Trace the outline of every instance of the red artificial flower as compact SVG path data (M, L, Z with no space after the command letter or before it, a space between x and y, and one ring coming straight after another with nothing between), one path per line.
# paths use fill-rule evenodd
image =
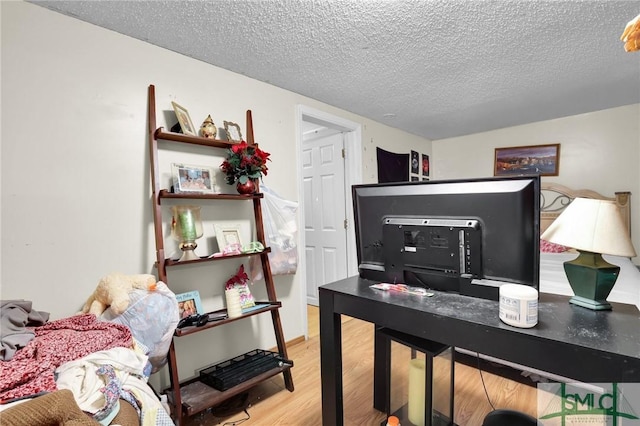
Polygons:
M232 145L227 153L227 157L223 162L220 167L227 177L225 179L228 184L233 184L237 182L244 184L250 179L258 179L267 174L268 169L266 163L269 159L270 154L259 149L257 145L253 144L247 144L244 140L239 143Z
M249 279L248 275L247 274L244 269L244 265L242 263L236 273L236 274L227 280L225 288L228 290L232 288L237 284L242 284L246 283Z

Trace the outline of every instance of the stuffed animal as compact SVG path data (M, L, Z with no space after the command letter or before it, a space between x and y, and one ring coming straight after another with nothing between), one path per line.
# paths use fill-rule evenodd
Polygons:
M106 309L110 307L114 315L120 315L126 310L130 302L129 293L135 289L144 289L150 291L156 290L156 280L154 276L149 274L126 275L119 273L112 273L100 279L99 283L91 296L87 300L82 309L82 313L91 313L100 316Z
M640 14L632 20L628 22L620 38L625 43L624 48L626 52L631 52L640 50Z

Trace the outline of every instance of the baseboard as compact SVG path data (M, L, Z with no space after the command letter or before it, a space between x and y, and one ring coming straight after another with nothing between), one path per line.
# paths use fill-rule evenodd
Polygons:
M303 342L307 340L306 339L305 336L300 336L285 342L285 344L287 347L288 348L292 346Z
M288 350L290 347L303 342L307 340L306 339L305 336L300 336L285 342L285 346L286 346ZM271 347L273 348L269 349L272 352L278 352L278 348L276 347Z

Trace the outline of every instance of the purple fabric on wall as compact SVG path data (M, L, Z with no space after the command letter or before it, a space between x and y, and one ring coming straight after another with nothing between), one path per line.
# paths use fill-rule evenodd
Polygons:
M409 180L409 172L410 154L401 154L389 152L377 147L376 150L377 159L378 181L380 183L393 182L401 182Z

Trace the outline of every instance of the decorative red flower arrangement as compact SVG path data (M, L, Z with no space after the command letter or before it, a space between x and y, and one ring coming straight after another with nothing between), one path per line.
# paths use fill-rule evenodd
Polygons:
M230 290L236 288L238 292L240 300L240 305L242 309L249 308L255 306L255 302L253 297L250 291L247 282L250 280L246 272L245 273L244 265L240 265L235 275L234 275L227 281L225 286L225 290Z
M241 264L237 271L235 275L234 275L226 281L225 289L228 290L238 286L246 284L249 279L248 274L245 272L243 263Z
M244 140L239 143L234 145L228 150L227 157L223 162L220 168L226 175L225 179L228 184L233 184L238 182L243 185L249 180L256 180L267 174L268 169L266 163L269 159L270 154L261 150L254 144L247 144Z

